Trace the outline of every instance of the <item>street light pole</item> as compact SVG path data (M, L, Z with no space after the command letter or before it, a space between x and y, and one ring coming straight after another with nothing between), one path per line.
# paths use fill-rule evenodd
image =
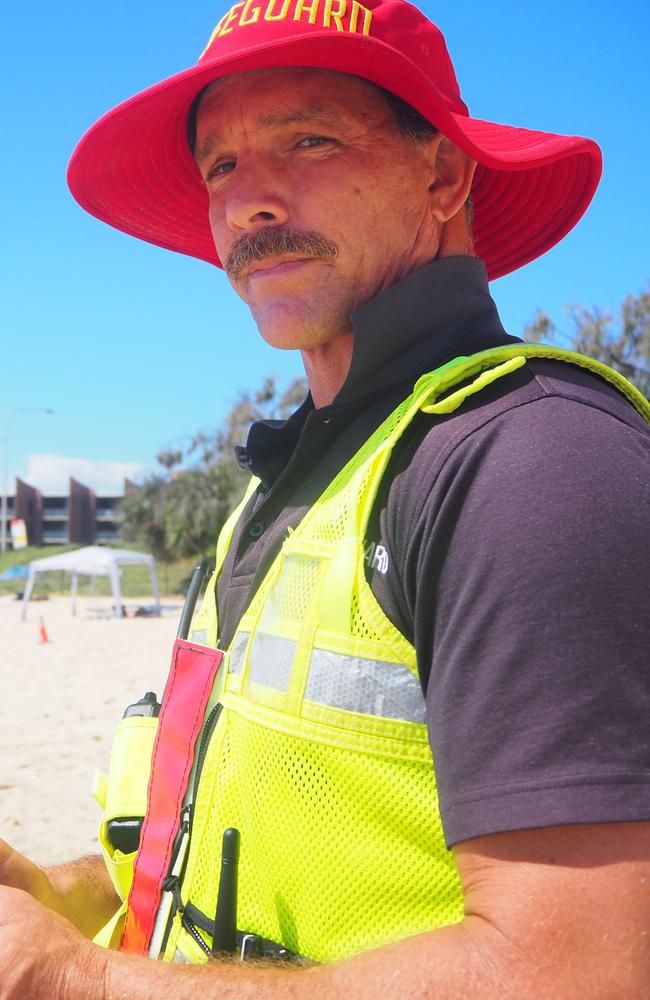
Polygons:
M3 458L2 465L2 491L0 499L0 554L5 554L7 546L7 518L8 496L8 462L9 440L9 431L12 417L17 413L34 413L53 414L54 410L47 408L14 408L8 412L6 417L2 445Z
M2 475L2 491L0 509L0 553L4 554L6 550L7 495L8 489L8 430L11 416L13 411L11 411L7 417L5 427L5 433L2 439L3 452Z

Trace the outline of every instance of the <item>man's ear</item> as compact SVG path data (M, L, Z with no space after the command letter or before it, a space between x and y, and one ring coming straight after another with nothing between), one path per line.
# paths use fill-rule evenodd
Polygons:
M477 164L454 143L446 137L438 133L431 141L428 153L429 164L432 178L429 187L430 204L433 217L439 224L444 224L454 217L464 205L469 196Z

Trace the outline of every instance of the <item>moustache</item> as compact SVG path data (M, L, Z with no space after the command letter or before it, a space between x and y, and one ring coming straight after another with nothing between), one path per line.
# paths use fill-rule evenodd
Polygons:
M328 261L334 260L338 254L338 246L317 232L295 230L288 227L261 227L257 232L242 234L233 245L224 263L224 270L232 281L239 279L250 264L274 256L294 255Z

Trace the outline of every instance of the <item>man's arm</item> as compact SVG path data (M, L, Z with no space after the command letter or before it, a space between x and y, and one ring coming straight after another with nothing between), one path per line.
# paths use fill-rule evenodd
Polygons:
M120 904L103 861L99 856L85 857L72 862L47 868L41 868L0 839L0 885L22 890L32 896L42 904L65 918L87 937L92 938L116 911Z
M460 924L405 940L336 964L295 970L217 962L202 966L169 965L117 952L103 952L31 900L0 897L0 1000L29 996L33 1000L159 1000L161 993L173 1000L194 1000L198 988L204 998L266 1000L363 1000L379 992L384 1000L574 1000L577 996L598 1000L643 1000L650 984L650 823L633 823L561 827L488 836L458 846L454 851L465 893L466 915ZM36 955L23 947L27 923L42 946ZM12 963L14 993L4 991L6 963Z

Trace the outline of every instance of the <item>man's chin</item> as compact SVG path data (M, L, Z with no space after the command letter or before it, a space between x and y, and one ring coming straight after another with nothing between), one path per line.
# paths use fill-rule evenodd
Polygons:
M340 335L334 318L312 308L306 309L298 303L285 301L266 304L263 308L250 308L262 338L272 347L287 350L306 350L327 342Z

